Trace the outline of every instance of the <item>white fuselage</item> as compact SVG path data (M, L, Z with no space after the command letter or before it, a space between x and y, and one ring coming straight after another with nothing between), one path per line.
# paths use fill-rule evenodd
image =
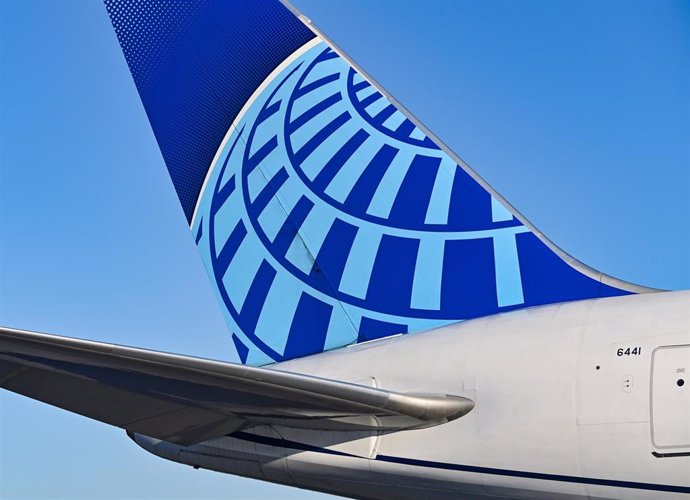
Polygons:
M275 369L299 372L404 392L443 393L469 397L477 403L473 411L458 420L431 428L386 434L313 431L263 426L186 448L136 435L136 442L153 453L181 463L316 490L361 498L470 498L487 496L517 498L685 498L690 492L690 292L666 292L568 303L534 308L460 323L431 331L361 344L275 365Z

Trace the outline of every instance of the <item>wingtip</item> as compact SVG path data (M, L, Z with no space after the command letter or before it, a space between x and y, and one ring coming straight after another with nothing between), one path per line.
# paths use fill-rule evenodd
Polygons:
M475 406L475 402L468 398L457 396L457 411L448 416L448 421L454 420L464 416L471 412Z

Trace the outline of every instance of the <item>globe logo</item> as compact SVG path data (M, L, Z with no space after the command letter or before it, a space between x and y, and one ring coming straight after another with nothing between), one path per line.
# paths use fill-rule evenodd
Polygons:
M193 228L243 361L254 364L265 364L398 333L406 333L495 312L524 302L515 239L528 230L377 90L324 43L317 40L307 44L279 67L254 95L228 133L212 167L199 200Z

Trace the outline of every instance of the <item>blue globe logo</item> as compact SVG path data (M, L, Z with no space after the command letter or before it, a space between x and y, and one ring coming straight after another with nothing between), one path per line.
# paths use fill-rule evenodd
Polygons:
M427 328L493 312L521 301L521 292L511 298L501 294L501 281L519 282L519 270L501 270L496 248L514 249L517 235L528 231L374 87L325 44L310 42L272 75L231 128L210 173L200 199L193 228L241 354L255 364L292 358L360 341Z

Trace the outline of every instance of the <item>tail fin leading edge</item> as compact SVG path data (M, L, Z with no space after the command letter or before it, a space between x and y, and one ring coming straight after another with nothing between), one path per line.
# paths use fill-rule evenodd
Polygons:
M608 278L574 261L538 233L449 150L314 31L277 0L249 2L178 2L105 0L106 6L149 118L174 185L227 320L241 361L259 366L360 342L529 306L633 293L644 289Z

